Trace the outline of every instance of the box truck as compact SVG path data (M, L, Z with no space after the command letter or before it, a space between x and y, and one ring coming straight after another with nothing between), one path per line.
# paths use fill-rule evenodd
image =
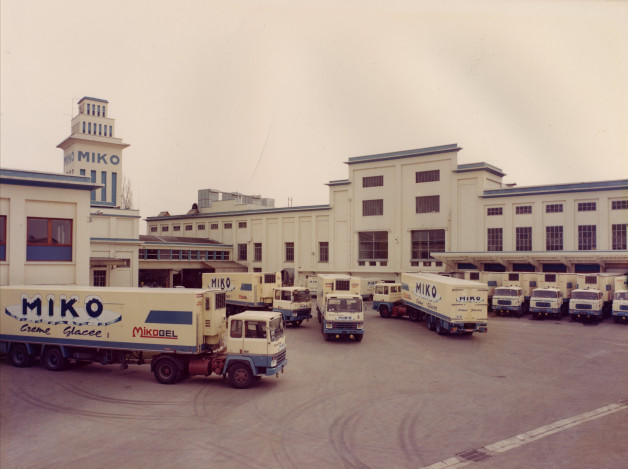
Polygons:
M290 287L279 287L274 290L273 310L281 312L286 323L296 326L300 326L304 320L308 320L312 318L311 309L312 307L310 293L309 289L301 287L292 286Z
M534 319L550 317L560 320L564 315L568 313L569 305L569 299L572 291L576 285L576 274L566 273L538 273L537 288L533 289L530 301L530 311Z
M577 274L576 281L576 288L572 290L569 302L569 313L571 321L578 320L586 320L590 319L600 321L607 317L611 316L612 305L615 281L619 274L592 273L590 274Z
M265 309L270 310L273 306L274 290L282 286L281 272L260 273L262 272L239 272L235 273L202 273L202 287L212 290L216 289L226 292L227 312L228 316L245 310L258 309Z
M142 364L148 362L157 382L171 384L191 375L209 376L213 373L227 378L234 388L247 388L256 377L282 374L287 362L283 319L280 312L248 311L226 318L225 294L199 289L157 289L69 286L0 286L0 352L7 353L10 361L15 367L27 367L38 359L47 370L56 371L64 370L70 362L99 362L104 365L118 363L125 369L129 363Z
M363 339L364 331L364 305L360 290L360 284L347 275L319 274L317 281L317 314L324 340L328 341L334 338L349 337L359 342Z
M614 294L612 306L612 315L614 322L628 324L628 275L625 274L615 279L614 290Z
M416 314L419 319L424 317L428 328L435 331L439 334L465 334L469 335L474 332L487 333L487 309L488 285L479 282L429 273L401 273L402 291L402 301L408 315Z

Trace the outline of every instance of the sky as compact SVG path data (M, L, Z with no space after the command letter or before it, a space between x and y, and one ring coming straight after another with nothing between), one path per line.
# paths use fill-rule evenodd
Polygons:
M63 151L55 147L70 135L70 121L78 112L77 103L84 95L107 100L118 138L131 145L123 153L123 170L132 187L134 204L143 219L167 210L172 214L186 213L197 200L197 190L207 188L273 198L277 207L329 204L328 181L348 178L347 160L352 157L458 143L458 164L486 162L505 171L504 182L525 186L628 178L628 11L628 1L530 0L382 0L268 0L264 1L160 0L105 0L0 0L0 165L4 168L63 173Z

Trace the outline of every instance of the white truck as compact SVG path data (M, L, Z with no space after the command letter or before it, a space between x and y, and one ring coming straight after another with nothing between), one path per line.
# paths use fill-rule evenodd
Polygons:
M230 317L227 322L224 293L198 289L155 289L106 287L23 285L0 287L0 352L8 354L9 361L16 367L27 367L37 359L50 371L64 370L70 362L98 362L104 365L117 363L126 369L129 363L143 364L148 361L157 381L164 384L172 384L191 375L223 375L234 388L246 388L254 382L256 376L280 375L287 364L283 317L279 312L247 311Z
M377 284L374 288L372 308L374 310L379 311L381 317L386 318L390 317L393 313L394 306L401 304L402 295L401 290L402 284L397 282L385 283L382 282Z
M626 274L616 278L614 286L614 296L612 306L612 315L614 322L628 324L628 275Z
M364 305L360 290L359 282L352 281L352 277L347 275L319 274L317 281L317 310L318 320L321 325L321 330L324 340L328 341L333 338L348 337L360 342L363 338L364 332Z
M487 307L488 285L479 282L451 277L447 277L431 273L402 273L401 277L404 314L408 314L412 318L415 313L418 319L425 317L428 329L435 331L439 334L464 334L469 335L474 332L487 333Z
M572 291L576 285L576 274L568 273L539 273L537 283L538 287L533 290L530 300L530 311L533 319L551 317L559 320L566 314L568 314L569 304L569 299Z
M273 306L274 290L282 286L281 272L260 273L262 272L237 272L233 273L202 273L202 287L212 290L215 289L226 292L227 312L228 316L245 310L258 309L264 309L271 310Z
M613 297L615 280L619 275L618 274L593 273L589 274L577 274L576 289L572 290L569 303L569 313L571 321L580 320L592 320L601 321L605 318L611 315Z
M300 326L304 320L308 321L312 318L311 309L312 307L310 293L309 289L296 286L280 287L274 290L273 310L281 312L286 323L295 326Z
M464 279L473 281L477 281L486 284L488 288L488 294L487 298L489 311L491 310L493 302L492 301L495 289L500 286L502 286L503 272L483 271L464 271Z
M498 316L503 314L521 317L529 312L530 297L532 289L536 288L538 274L534 272L503 272L500 287L496 287L493 292L492 303L492 309Z

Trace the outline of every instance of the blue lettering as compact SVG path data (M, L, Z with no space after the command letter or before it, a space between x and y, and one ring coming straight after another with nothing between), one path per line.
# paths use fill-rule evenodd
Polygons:
M104 163L106 166L107 162L106 158L107 154L102 154L98 153L98 164Z
M117 155L111 155L110 159L110 163L113 165L118 165L120 161L120 157Z
M90 159L90 157L89 152L83 152L79 150L78 153L78 162L81 162L81 160L86 160L88 163Z
M76 298L73 298L68 301L64 298L62 298L61 301L61 317L65 317L66 316L66 312L70 312L70 314L74 317L79 317L78 313L74 310L74 303L76 303Z
M23 315L27 315L27 309L32 309L30 310L36 309L36 312L37 316L41 316L41 298L36 298L34 301L30 302L25 298L23 298L22 301L22 311Z
M98 299L94 298L85 304L85 309L88 315L93 318L99 317L104 308L102 304ZM94 311L94 304L96 308Z

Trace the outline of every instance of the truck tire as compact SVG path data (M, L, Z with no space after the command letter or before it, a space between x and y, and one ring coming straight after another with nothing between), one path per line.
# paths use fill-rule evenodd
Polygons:
M181 371L178 366L176 362L172 358L168 357L163 357L158 359L153 368L154 375L157 381L162 384L174 384L180 379L181 375Z
M12 345L9 351L9 358L12 365L19 368L29 367L32 363L31 358L25 345L20 343L17 343Z
M234 363L229 369L228 376L230 384L235 388L240 389L248 388L254 382L255 378L249 366L245 364L241 363Z
M384 318L389 318L390 316L390 311L387 305L380 305L379 312L381 317Z
M409 319L413 322L418 322L419 320L419 313L417 310L413 309L409 311Z
M440 319L436 319L435 330L438 335L444 335L446 332L443 327L442 325L442 321Z
M47 370L52 371L62 371L67 367L68 363L67 359L63 355L61 351L58 347L50 347L46 348L41 358L44 366Z
M428 330L433 331L435 330L435 319L433 316L429 315L427 318L427 326Z

